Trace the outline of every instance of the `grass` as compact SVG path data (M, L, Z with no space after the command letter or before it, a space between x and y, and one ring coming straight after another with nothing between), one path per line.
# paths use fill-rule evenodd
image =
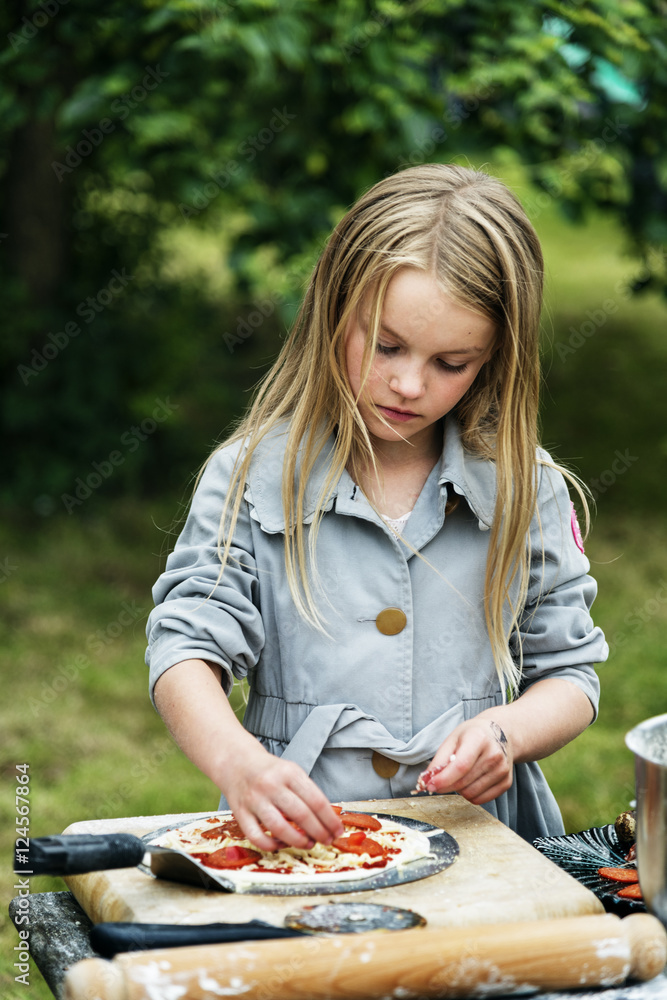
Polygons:
M0 586L5 612L0 627L0 660L4 695L0 710L3 739L0 803L2 849L9 858L14 840L16 764L30 764L30 836L52 834L81 819L216 808L218 792L175 748L147 698L147 670L143 665L145 620L150 604L150 590L171 540L160 527L173 519L180 495L155 503L126 501L110 504L97 495L74 513L36 519L16 512L0 521ZM633 272L614 227L599 218L580 230L561 222L549 207L535 219L547 254L548 292L544 439L590 483L597 483L597 516L586 548L600 589L593 614L610 639L610 661L600 669L602 692L600 719L578 739L543 764L570 831L610 822L634 795L633 761L622 737L639 720L667 710L667 675L664 669L664 634L667 615L666 535L658 487L664 480L667 393L663 391L665 306L655 296L630 300L620 289ZM5 956L0 967L0 992L8 1000L26 997L25 987L14 982L13 951L17 934L5 914L16 878L5 871L2 884L4 903L0 938ZM609 297L619 304L572 353L559 350ZM44 1000L51 995L35 968L31 968L31 999ZM61 881L41 877L32 881L33 892L64 889ZM614 462L617 451L634 459L622 470ZM508 177L521 195L521 178Z

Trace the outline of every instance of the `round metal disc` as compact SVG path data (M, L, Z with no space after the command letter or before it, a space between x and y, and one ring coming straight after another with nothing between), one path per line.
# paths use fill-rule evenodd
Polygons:
M382 931L401 930L424 926L426 922L425 918L411 910L371 903L343 903L321 904L303 907L287 915L284 922L286 927L308 933L358 933L378 930Z

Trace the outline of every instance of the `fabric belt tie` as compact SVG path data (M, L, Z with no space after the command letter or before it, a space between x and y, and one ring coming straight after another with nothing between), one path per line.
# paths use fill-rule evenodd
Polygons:
M297 731L283 753L281 758L298 763L309 775L323 749L360 748L375 750L400 764L415 765L431 759L447 735L464 720L464 706L461 702L444 713L416 734L407 742L395 738L375 717L365 714L356 705L344 704L316 706L309 714Z

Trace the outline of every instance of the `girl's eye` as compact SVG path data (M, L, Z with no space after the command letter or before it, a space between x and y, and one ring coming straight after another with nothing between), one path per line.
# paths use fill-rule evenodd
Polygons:
M458 365L451 365L442 359L438 359L438 363L442 369L455 374L462 374L466 372L468 368L468 362ZM400 346L389 345L378 342L376 345L376 349L379 354L387 356L391 356L400 351Z
M445 370L454 373L461 374L465 373L468 368L468 363L464 363L460 365L452 365L448 363L441 359L440 364Z

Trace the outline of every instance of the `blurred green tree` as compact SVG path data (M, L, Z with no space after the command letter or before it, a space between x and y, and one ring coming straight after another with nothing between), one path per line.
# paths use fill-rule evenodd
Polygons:
M537 207L554 198L573 218L595 205L620 218L638 260L637 286L665 286L667 83L663 0L536 0L412 0L108 0L103 9L82 0L8 0L0 15L6 42L1 58L0 314L3 320L1 393L6 456L12 467L0 490L5 502L35 502L46 513L56 494L74 496L111 477L116 489L143 488L195 465L203 450L192 438L215 435L242 403L249 381L276 350L278 331L290 318L317 247L345 207L380 176L414 162L498 155L509 149L529 166ZM138 446L160 427L149 449Z

